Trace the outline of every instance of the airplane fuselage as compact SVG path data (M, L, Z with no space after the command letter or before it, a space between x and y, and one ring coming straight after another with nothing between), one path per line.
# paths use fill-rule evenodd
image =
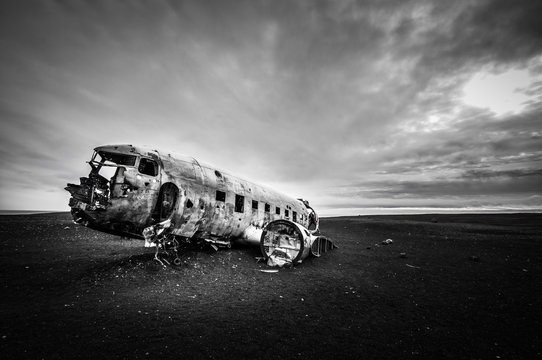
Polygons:
M97 230L134 238L143 238L144 229L166 220L171 220L170 234L186 238L217 239L221 241L260 244L262 231L268 223L281 219L300 225L304 228L314 231L318 229L318 217L306 201L289 197L266 187L258 185L199 162L193 158L130 145L109 145L97 147L89 163L92 169L88 177L81 179L81 185L68 184L66 188L72 195L70 206L75 221Z

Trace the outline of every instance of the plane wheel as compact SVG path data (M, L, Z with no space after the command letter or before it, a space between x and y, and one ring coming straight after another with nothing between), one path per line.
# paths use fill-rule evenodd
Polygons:
M178 257L174 259L173 264L177 266L180 266L181 264L181 259Z

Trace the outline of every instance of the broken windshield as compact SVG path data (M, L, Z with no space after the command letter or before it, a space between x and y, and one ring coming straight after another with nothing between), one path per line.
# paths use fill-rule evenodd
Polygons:
M116 164L119 165L134 166L136 161L136 156L123 154L100 151L99 154L102 158L102 162L111 162Z

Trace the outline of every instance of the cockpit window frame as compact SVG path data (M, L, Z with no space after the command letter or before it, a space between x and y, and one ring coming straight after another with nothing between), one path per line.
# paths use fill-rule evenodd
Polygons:
M158 162L154 159L145 157L141 157L139 160L137 167L138 173L142 174L147 176L154 177L158 176L160 171ZM154 166L154 170L153 174L148 173L142 171L141 166L142 162L148 162L153 164ZM146 165L145 171L149 165L148 165Z
M96 153L101 156L101 163L108 165L129 166L134 167L137 162L137 156L128 154L119 153L103 151L100 151ZM95 159L95 157L92 158Z
M94 151L90 161L87 162L92 168L94 172L99 172L102 167L128 167L132 168L135 167L138 161L138 156L134 155L121 153L104 151ZM99 162L97 159L99 154ZM130 159L127 162L126 159ZM118 162L112 161L117 160ZM125 160L118 161L122 159Z

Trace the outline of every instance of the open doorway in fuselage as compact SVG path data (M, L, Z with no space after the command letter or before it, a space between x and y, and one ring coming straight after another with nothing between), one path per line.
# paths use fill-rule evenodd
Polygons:
M172 214L177 203L179 191L178 187L172 183L166 183L161 187L156 205L152 216L153 220L157 222L161 222L169 218Z

